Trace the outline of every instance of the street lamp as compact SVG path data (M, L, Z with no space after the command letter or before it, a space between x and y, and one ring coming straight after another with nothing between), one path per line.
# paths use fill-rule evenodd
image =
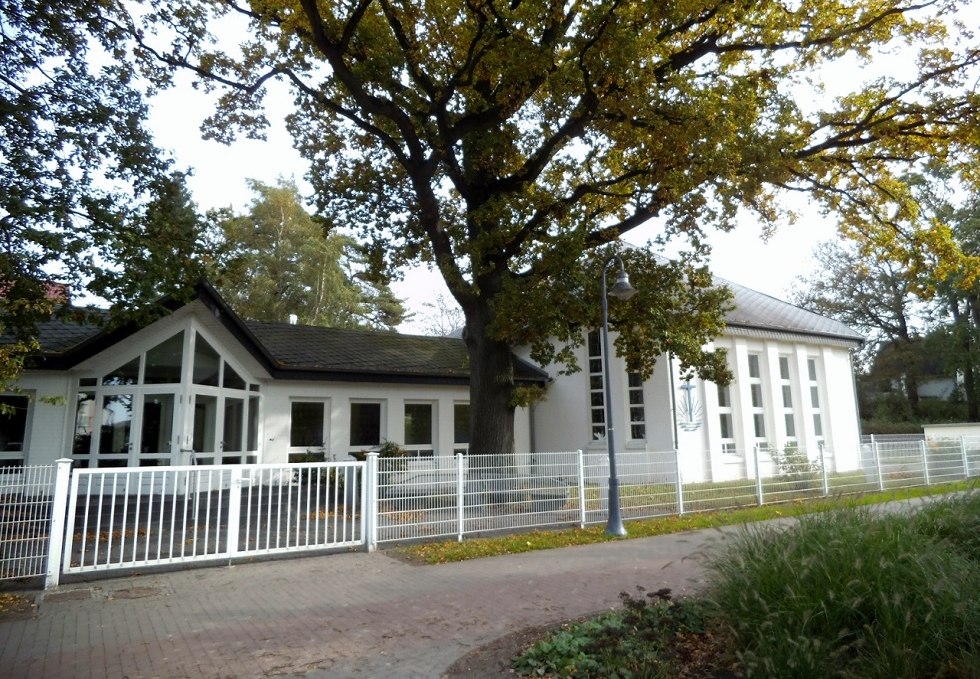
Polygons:
M614 432L610 383L611 379L609 342L608 337L608 295L624 301L634 296L637 291L631 286L621 258L617 255L611 255L603 265L601 306L602 316L602 352L603 356L607 449L609 461L608 504L608 517L606 535L626 536L627 532L622 522L618 479L616 470ZM613 263L618 263L619 271L615 284L607 294L606 281L606 274Z

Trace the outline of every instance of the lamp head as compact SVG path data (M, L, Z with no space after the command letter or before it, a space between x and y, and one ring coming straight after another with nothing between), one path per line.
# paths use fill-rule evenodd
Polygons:
M626 270L621 268L617 276L616 282L608 292L609 296L613 297L622 301L625 301L633 297L638 291L631 286Z

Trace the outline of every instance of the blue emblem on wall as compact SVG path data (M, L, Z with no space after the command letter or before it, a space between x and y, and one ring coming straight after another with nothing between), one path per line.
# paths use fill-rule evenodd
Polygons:
M691 432L699 430L702 425L702 415L703 409L695 393L697 388L688 381L685 381L679 388L681 392L680 397L675 409L676 411L678 427L685 431Z

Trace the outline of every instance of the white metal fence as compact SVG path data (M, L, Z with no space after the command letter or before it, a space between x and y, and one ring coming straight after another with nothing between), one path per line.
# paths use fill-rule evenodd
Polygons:
M608 460L605 453L573 451L510 456L458 455L452 459L379 458L372 452L365 462L347 462L71 470L70 460L59 461L58 467L25 467L0 472L0 579L45 576L46 587L56 585L62 573L74 574L343 547L373 547L382 542L471 535L545 527L580 526L605 522L608 515ZM952 482L980 476L980 437L951 440L868 439L862 443L853 468L839 470L833 451L796 449L735 451L739 472L728 481L685 482L678 453L628 451L617 455L622 515L626 520Z
M0 468L0 580L39 576L45 575L54 493L55 466L36 466L32 467L10 467Z

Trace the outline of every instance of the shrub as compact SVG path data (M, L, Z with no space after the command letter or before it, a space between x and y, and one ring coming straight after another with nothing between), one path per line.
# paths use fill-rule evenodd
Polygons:
M901 516L876 516L866 509L854 508L803 517L793 529L753 525L742 530L727 550L712 557L709 564L713 576L707 600L710 607L738 641L741 662L748 677L779 677L915 679L928 676L967 677L971 660L980 657L980 609L975 592L980 591L980 572L975 561L943 542L940 532L952 541L965 530L953 518L954 511L940 512L944 520Z

